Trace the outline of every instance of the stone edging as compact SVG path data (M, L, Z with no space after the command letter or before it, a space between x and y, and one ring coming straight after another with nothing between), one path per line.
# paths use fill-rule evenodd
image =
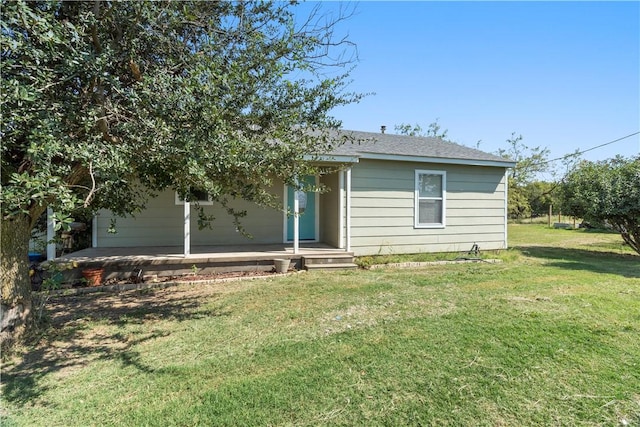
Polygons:
M188 281L180 280L161 282L128 283L122 284L104 285L93 287L86 287L67 289L63 289L51 291L50 295L55 296L72 296L88 294L98 292L117 292L133 290L156 289L162 289L170 287L188 284L206 284L232 282L246 280L256 280L287 276L303 273L307 270L300 270L281 274L275 274L248 276L241 276ZM374 264L364 268L370 270L389 268L410 268L453 264L474 263L483 262L493 264L502 263L501 259L460 259L462 260L421 262L411 262L380 264Z
M422 267L440 265L456 264L473 263L483 262L493 264L501 263L503 261L499 259L462 259L460 260L455 260L449 261L445 260L441 261L421 262L406 262L400 263L378 264L371 265L365 268L368 269L373 269L396 268L407 268Z

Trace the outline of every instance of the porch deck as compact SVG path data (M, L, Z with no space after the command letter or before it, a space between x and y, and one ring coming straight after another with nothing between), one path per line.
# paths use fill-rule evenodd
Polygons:
M141 269L144 275L168 276L186 274L193 271L194 265L200 273L212 273L234 271L268 271L272 269L275 259L289 259L291 267L300 269L304 267L303 258L325 257L330 258L353 257L352 253L321 243L300 243L299 253L294 254L293 245L281 244L232 245L216 246L192 246L190 255L184 257L182 246L139 247L90 248L64 255L55 260L59 262L73 262L78 265L74 274L79 277L81 269L101 267L105 269L105 278L128 277L135 269Z

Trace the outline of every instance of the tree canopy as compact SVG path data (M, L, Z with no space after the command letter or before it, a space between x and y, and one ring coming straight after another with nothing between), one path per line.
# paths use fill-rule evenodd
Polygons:
M230 199L240 198L264 205L274 204L274 197L265 190L273 176L289 182L312 168L304 157L327 151L335 142L308 130L324 131L341 125L330 113L334 107L358 101L362 95L346 92L349 72L357 56L352 43L336 35L337 25L349 15L328 16L315 7L306 20L294 15L295 2L207 1L109 2L14 1L1 3L1 100L2 264L2 305L9 307L28 302L27 250L28 232L48 205L58 212L69 212L78 206L105 207L123 215L141 209L152 192L171 187L188 199L194 190L207 191L213 200L225 206ZM230 211L239 218L243 213Z
M539 200L546 195L537 190L546 185L542 183L535 185L538 175L548 170L548 161L549 149L539 147L530 147L523 143L523 136L513 132L507 140L507 148L499 149L497 155L516 161L516 166L509 172L508 187L508 201L509 217L513 219L519 219L531 216L539 209ZM551 186L548 191L552 190Z
M140 207L141 195L137 183L154 190L171 186L184 193L197 184L222 203L227 196L236 196L263 202L269 197L260 190L265 176L282 175L290 179L302 165L302 156L320 151L327 146L306 136L302 130L312 128L325 129L340 124L328 114L333 107L357 100L359 96L343 92L347 74L327 79L318 73L329 65L344 65L350 61L340 56L332 62L328 48L348 45L345 40L331 40L334 23L310 20L296 27L292 10L284 3L240 2L9 2L2 9L2 83L3 141L2 154L3 218L52 203L61 211L78 204L77 198L124 213Z
M447 137L448 131L447 129L441 131L441 126L438 121L438 118L434 122L430 123L426 131L418 124L412 125L405 123L398 124L394 126L394 130L400 134L409 136L432 137L443 139Z
M563 211L568 214L583 218L585 221L600 224L609 224L620 233L624 241L640 254L640 157L630 158L617 157L613 159L597 162L583 161L571 172L567 175L561 188Z

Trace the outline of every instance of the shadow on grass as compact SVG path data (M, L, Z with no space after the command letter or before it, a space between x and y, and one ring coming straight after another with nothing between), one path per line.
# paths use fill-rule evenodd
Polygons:
M563 268L575 270L584 270L598 273L617 274L629 278L640 278L640 257L632 254L622 254L610 252L603 252L578 249L540 246L518 246L517 249L521 250L525 255L552 261L547 265L557 266Z
M210 302L212 294L207 298L197 295L178 294L161 291L135 291L118 294L92 294L52 299L47 308L51 323L46 327L37 343L14 365L4 363L2 377L4 399L17 405L32 403L49 389L43 383L44 378L51 375L66 375L96 360L116 360L126 367L133 367L143 372L152 373L154 369L142 363L140 353L134 348L143 342L170 335L170 331L154 329L152 324L147 328L124 330L124 325L133 325L160 320L182 321L207 317L229 315L228 311L203 306L203 301ZM95 328L95 322L117 327Z

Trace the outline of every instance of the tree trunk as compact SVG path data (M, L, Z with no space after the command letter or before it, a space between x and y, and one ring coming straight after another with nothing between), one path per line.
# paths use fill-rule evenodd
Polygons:
M0 349L5 350L10 350L15 342L23 338L31 321L32 305L28 255L31 230L31 219L25 215L19 215L8 220L3 218L0 227L0 282L1 286L0 339Z

